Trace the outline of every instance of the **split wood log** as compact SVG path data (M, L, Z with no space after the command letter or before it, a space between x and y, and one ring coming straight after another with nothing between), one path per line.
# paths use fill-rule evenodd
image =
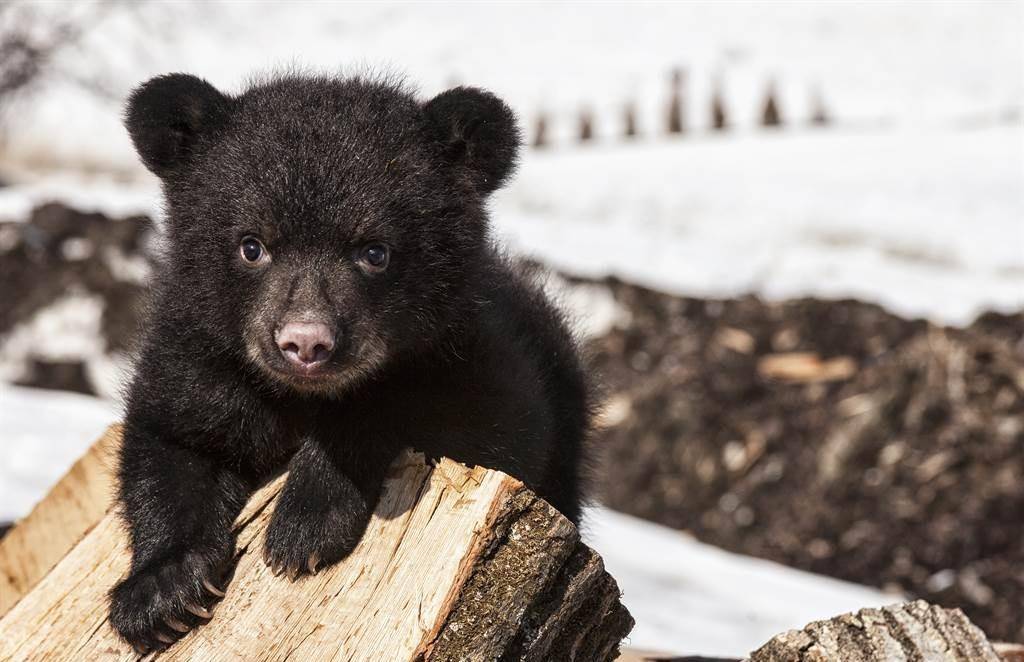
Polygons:
M925 660L929 662L1000 662L1000 658L984 633L978 628L958 609L946 609L919 600L875 609L868 609L809 624L804 629L780 634L752 654L748 662L873 662L909 660Z
M919 600L875 609L863 609L857 612L811 623L801 630L794 630L778 635L747 658L730 658L631 653L625 650L618 662L963 662L1024 662L1024 645L990 643L983 632L971 623L959 609L945 609Z
M503 659L609 660L616 657L619 644L634 622L619 600L619 590L597 554L582 544L574 526L515 479L499 472L464 466L446 459L431 468L419 454L405 453L390 470L379 504L363 539L349 558L333 567L293 583L270 572L261 559L261 547L283 476L256 492L236 522L237 564L225 596L211 621L148 659L478 660ZM50 571L0 619L0 660L134 660L140 657L113 633L106 620L106 593L128 568L129 556L122 527L114 512L107 512ZM33 529L42 522L28 518L16 527ZM38 535L30 530L22 533L26 538Z

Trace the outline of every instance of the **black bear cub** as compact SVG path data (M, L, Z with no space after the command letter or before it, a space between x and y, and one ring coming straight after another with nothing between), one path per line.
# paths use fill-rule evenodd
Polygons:
M148 324L128 398L119 472L119 500L134 551L129 575L111 591L110 619L115 629L140 651L162 647L210 616L209 605L221 592L234 556L232 523L253 489L286 467L290 473L270 524L264 556L274 571L294 578L344 558L361 538L391 459L404 447L501 470L517 477L575 522L581 514L580 460L590 420L589 390L576 346L561 317L538 288L501 256L489 237L487 199L513 172L521 140L510 108L489 92L460 86L423 103L392 80L284 75L255 84L238 96L226 95L193 75L174 74L153 78L132 93L125 123L142 161L162 180L167 218Z

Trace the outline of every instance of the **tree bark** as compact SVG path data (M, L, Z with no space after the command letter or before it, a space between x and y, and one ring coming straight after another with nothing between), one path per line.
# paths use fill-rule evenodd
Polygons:
M381 660L546 659L611 660L618 655L618 644L634 623L619 601L619 589L596 554L580 542L575 526L516 480L499 472L467 467L446 459L431 468L419 454L407 453L392 467L379 504L363 539L348 559L316 575L293 582L273 575L260 558L263 540L283 476L256 492L236 522L237 563L232 580L212 619L151 659L258 660L310 659ZM107 592L128 568L129 555L121 525L114 512L105 512L91 526L84 511L75 531L87 531L75 545L73 531L60 538L71 550L0 619L0 659L35 660L132 660L140 657L111 630L107 621ZM53 520L29 517L17 526L22 540L44 540ZM57 509L69 490L55 490L40 507ZM46 566L52 547L36 566ZM28 587L31 578L14 582Z

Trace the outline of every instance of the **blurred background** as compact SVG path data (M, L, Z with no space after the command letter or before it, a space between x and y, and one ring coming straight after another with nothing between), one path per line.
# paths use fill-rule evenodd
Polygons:
M407 76L425 99L457 83L487 87L517 111L527 142L518 176L491 203L496 234L516 254L547 271L549 288L573 313L608 392L596 445L601 454L585 537L603 556L638 623L628 644L662 652L741 655L781 631L845 611L917 596L963 610L994 639L1024 642L1024 179L1024 5L1020 2L770 2L433 4L0 2L0 522L20 519L110 422L116 420L161 217L158 183L139 163L119 119L127 92L152 75L180 70L199 75L227 92L240 91L255 74L287 68L324 72L390 71Z

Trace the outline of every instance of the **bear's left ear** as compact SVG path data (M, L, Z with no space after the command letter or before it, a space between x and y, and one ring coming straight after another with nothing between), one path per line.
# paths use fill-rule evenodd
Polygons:
M128 101L125 113L125 123L137 152L149 170L161 178L165 178L189 164L211 140L227 122L233 101L204 80L191 75L176 73L153 78L133 91Z
M457 87L440 94L425 104L424 109L430 130L441 149L442 157L453 166L462 168L481 196L486 196L503 185L516 166L521 139L515 116L505 103L489 92L477 88Z

